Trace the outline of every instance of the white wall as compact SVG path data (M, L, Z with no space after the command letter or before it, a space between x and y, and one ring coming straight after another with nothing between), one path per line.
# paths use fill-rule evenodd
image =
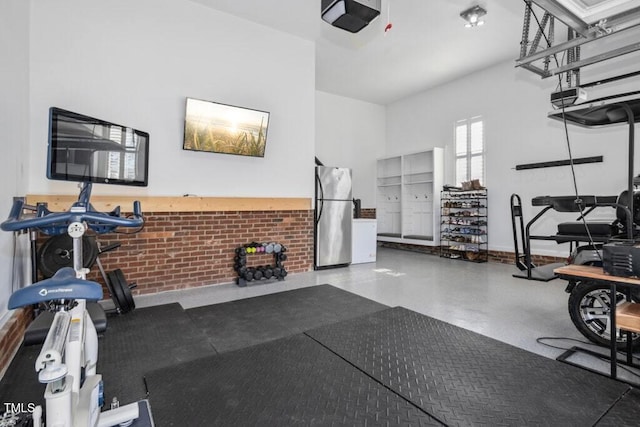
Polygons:
M362 208L375 208L376 159L384 156L386 132L386 107L374 104L317 91L316 96L316 130L315 145L316 157L326 165L352 168L353 178L353 197L362 200Z
M48 108L55 106L150 132L150 172L148 189L95 185L92 194L181 195L240 197L313 197L314 116L315 80L315 49L313 43L211 9L187 0L88 1L84 0L58 0L54 2L33 1L31 17L31 81L29 191L33 193L53 193L76 194L76 184L50 181L45 178ZM186 96L271 112L265 158L253 158L182 150L183 129Z
M446 147L446 182L454 185L453 138L454 121L478 115L484 116L487 153L486 184L489 190L489 246L491 250L514 251L509 205L510 195L515 192L522 197L525 221L530 220L540 209L531 207L531 198L542 195L572 195L574 191L569 166L520 171L514 169L519 164L568 159L569 155L562 124L546 117L551 108L548 98L558 82L554 79L542 80L532 73L514 68L514 61L508 61L464 78L400 101L388 106L387 139L387 151L389 155L415 151L434 146ZM604 155L604 163L575 166L578 190L582 194L617 195L626 187L627 141L627 128L623 125L604 129L590 130L569 126L571 149L574 158ZM535 234L553 234L558 220L574 221L574 213L562 216L550 215L543 217L531 231ZM533 242L533 253L566 256L569 247L549 242ZM606 218L614 214L611 210L599 216Z
M218 12L187 0L88 1L84 0L31 1L5 0L0 5L0 128L3 136L0 175L0 215L8 213L12 197L27 194L78 194L76 183L48 181L45 176L49 107L55 106L150 132L150 175L148 188L95 185L92 194L173 195L192 194L202 196L237 197L314 197L315 48L311 42ZM186 96L263 110L271 112L265 158L257 158L182 151L182 141ZM0 326L12 288L13 240L11 233L0 234ZM17 263L16 281L29 279Z
M24 167L28 154L29 127L28 122L29 90L28 86L29 24L29 3L22 0L6 0L0 3L0 14L2 21L0 28L0 67L0 133L2 137L1 145L0 188L0 218L6 218L12 203L12 198L26 190L26 179ZM12 233L0 232L0 328L4 322L7 311L6 304L14 284L19 287L23 274L18 261L13 269L14 240Z

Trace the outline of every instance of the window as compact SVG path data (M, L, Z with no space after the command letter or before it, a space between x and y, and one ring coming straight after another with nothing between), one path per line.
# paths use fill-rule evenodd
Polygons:
M456 163L455 168L457 185L461 185L462 182L478 179L481 185L485 185L484 175L485 153L483 122L482 117L479 116L468 119L457 121L455 125L455 141Z

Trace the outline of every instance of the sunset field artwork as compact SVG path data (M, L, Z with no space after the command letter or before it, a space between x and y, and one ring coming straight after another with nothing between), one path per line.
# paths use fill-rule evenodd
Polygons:
M184 142L183 149L189 150L260 157L264 157L265 152L269 113L262 111L188 98L186 108Z

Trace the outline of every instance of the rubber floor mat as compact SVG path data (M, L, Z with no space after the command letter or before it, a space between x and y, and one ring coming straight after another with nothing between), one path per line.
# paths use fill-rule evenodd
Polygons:
M209 342L218 352L230 351L297 334L309 329L372 313L389 307L330 285L319 285L224 303L193 308L186 311L202 334L206 335Z
M634 426L640 425L640 391L634 387L633 389L623 396L618 403L611 408L596 425L599 427L611 427Z
M156 426L273 426L296 425L387 425L424 426L441 425L415 406L379 384L303 334L294 336L247 348L200 359L147 373L147 377Z
M593 425L631 388L627 385L587 371L540 356L481 335L403 308L393 308L356 319L318 328L306 333L350 363L447 425L514 425L586 426Z
M122 405L134 402L146 398L146 388L144 382L144 374L147 370L175 364L203 356L215 354L215 351L196 327L180 305L176 303L146 308L140 308L124 315L116 315L108 317L107 330L98 340L99 350L97 372L103 375L105 399L108 403L116 396ZM9 368L0 382L0 404L9 403L28 405L32 403L44 405L44 385L38 382L38 375L35 371L34 366L42 345L20 347Z
M215 350L211 347L206 338L195 326L179 303L137 309L124 315L109 317L107 330L99 342L98 373L103 374L105 402L110 402L113 397L117 397L123 405L146 398L146 388L144 382L144 373L148 370L172 365L208 355L215 354Z

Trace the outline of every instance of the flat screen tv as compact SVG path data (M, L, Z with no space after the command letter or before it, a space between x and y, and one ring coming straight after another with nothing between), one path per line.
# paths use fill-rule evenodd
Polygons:
M135 129L54 107L50 107L47 177L54 180L138 186L148 186L148 176L149 134Z
M195 99L187 98L185 120L183 149L188 150L259 157L264 157L269 119L269 113L257 110Z

